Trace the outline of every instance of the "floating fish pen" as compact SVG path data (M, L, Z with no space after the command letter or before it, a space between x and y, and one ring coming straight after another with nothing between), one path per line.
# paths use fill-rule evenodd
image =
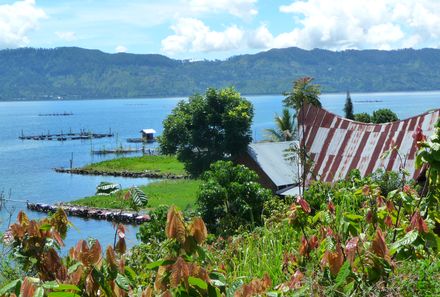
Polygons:
M115 135L109 131L109 133L96 133L89 131L82 130L78 133L71 132L65 133L61 132L57 134L49 134L51 133L36 135L24 135L23 130L19 139L22 140L26 140L49 141L59 141L80 140L84 140L104 138L109 138Z
M92 150L91 153L97 155L116 154L127 154L140 152L144 152L144 149L142 148L118 148L114 149L106 149L96 150Z
M39 116L70 116L75 115L71 112L64 112L62 113L41 113L37 115Z
M62 208L66 213L67 215L72 216L88 219L104 220L123 223L130 224L141 224L147 222L151 219L149 215L137 212L129 211L107 209L103 209L79 206L62 204L58 205L51 205L39 203L31 203L27 202L27 208L33 211L47 213L54 213L58 208Z

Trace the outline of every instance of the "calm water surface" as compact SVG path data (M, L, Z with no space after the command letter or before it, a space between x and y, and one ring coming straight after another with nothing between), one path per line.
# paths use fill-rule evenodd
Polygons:
M73 152L73 165L77 167L110 158L115 156L98 157L90 154L91 149L110 148L120 144L127 145L126 138L138 137L140 129L153 128L160 134L162 130L162 122L179 100L184 98L150 99L130 99L62 101L14 102L0 102L0 191L11 192L13 199L49 203L67 201L94 194L96 186L102 181L116 182L124 187L150 183L151 179L136 179L73 175L56 173L51 169L62 166L67 167ZM354 105L355 112L371 112L379 108L390 108L401 118L406 118L431 109L440 107L440 92L415 92L413 93L367 93L351 94ZM282 96L272 95L270 96L246 96L254 103L255 113L253 131L254 139L261 140L264 136L264 129L273 127L273 115L282 110ZM113 241L113 228L110 222L87 220L71 217L71 221L76 226L69 231L66 245L71 247L78 239L90 237L99 239L105 246ZM20 133L29 134L67 132L71 129L77 131L84 129L100 133L111 131L115 133L114 138L85 141L19 141ZM345 102L345 94L325 94L320 97L325 108L337 114L343 114L343 106ZM5 230L7 223L7 214L3 209L0 213L0 232ZM130 227L127 237L130 245L135 243L136 227ZM64 111L73 113L73 116L37 116L41 113L59 113ZM14 221L17 212L24 207L23 203L15 202L7 205L15 208ZM42 217L39 213L29 212L30 217Z

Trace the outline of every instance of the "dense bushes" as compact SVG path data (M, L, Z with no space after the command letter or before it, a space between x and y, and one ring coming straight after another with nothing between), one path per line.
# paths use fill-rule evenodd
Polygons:
M203 182L200 189L197 202L199 210L210 231L216 234L229 235L235 233L238 228L244 229L248 229L262 224L262 213L264 203L272 197L272 192L264 188L257 182L258 178L257 174L243 165L235 165L230 161L218 161L210 166L210 170L204 173L202 177Z

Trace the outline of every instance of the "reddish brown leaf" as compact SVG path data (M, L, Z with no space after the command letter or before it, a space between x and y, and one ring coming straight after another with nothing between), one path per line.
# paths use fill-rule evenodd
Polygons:
M389 253L388 249L386 245L385 239L381 229L379 227L376 231L376 235L373 241L372 240L372 244L371 248L374 254L375 254L379 257L387 259L389 258Z
M36 289L34 285L30 280L29 282L29 278L26 277L23 282L20 289L20 297L33 297L34 293Z
M189 267L188 265L183 258L179 257L173 265L171 266L170 283L171 288L176 288L182 283L184 284L187 289L188 287L188 278L190 275Z
M417 210L412 217L411 220L410 225L407 229L407 231L409 231L415 229L422 233L428 233L429 231L428 227L426 223L420 214L419 210L418 212Z
M264 294L267 290L271 288L272 284L272 282L270 278L267 273L266 273L262 279L255 279L250 282L250 283L243 285L240 289L235 292L234 297L247 297L256 296Z
M327 205L327 208L330 213L335 214L335 206L332 201L329 201Z
M207 230L206 226L204 222L201 218L195 218L189 227L189 231L190 235L194 237L194 238L197 242L199 244L203 243L206 240L207 236Z
M166 236L171 239L176 239L179 243L183 244L185 242L186 238L186 231L185 226L183 222L183 218L181 213L180 212L176 210L175 206L172 206L169 210L167 216L166 232Z
M352 265L355 258L358 245L359 241L359 237L355 237L347 241L345 248L345 253L347 258L350 262Z
M344 257L340 245L337 245L336 250L335 252L329 252L327 258L330 271L333 276L336 276L338 273L344 262Z
M393 225L392 218L388 215L387 215L384 221L385 225L389 227L389 228L393 227Z
M302 208L304 212L309 213L311 212L311 210L310 206L306 200L301 196L298 195L296 201L301 207Z

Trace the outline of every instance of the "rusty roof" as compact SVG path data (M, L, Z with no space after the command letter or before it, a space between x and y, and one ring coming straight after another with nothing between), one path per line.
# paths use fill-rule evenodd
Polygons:
M304 138L301 134L301 142L305 141L307 150L313 162L312 172L308 176L308 180L315 179L328 182L333 182L345 178L351 170L357 168L363 177L381 168L388 171L392 170L397 171L402 163L398 153L394 151L387 157L382 160L381 156L394 145L398 148L401 158L406 159L405 166L412 178L418 178L421 170L415 168L416 142L412 136L416 128L420 126L427 137L433 134L435 124L439 118L440 109L435 110L403 120L384 124L367 124L346 119L320 108L307 104L299 114L299 124L304 123L305 129Z

